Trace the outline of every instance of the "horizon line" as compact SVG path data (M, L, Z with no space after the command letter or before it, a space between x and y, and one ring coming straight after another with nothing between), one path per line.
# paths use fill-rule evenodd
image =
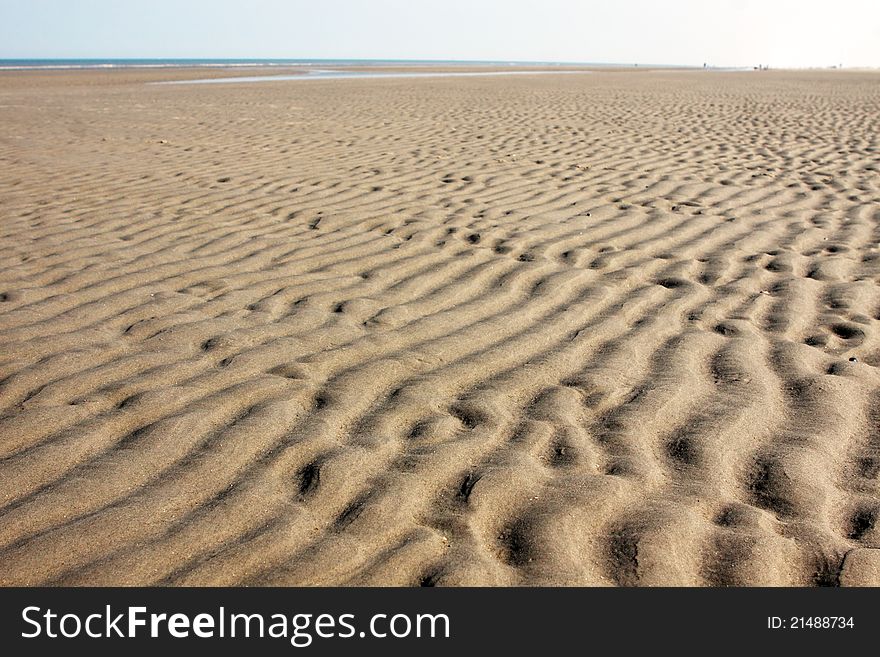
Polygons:
M70 63L127 63L135 67L139 62L147 65L183 63L250 64L270 64L274 62L288 64L320 62L335 63L361 62L380 63L437 64L479 64L536 65L635 68L643 67L650 68L711 69L758 69L765 67L780 70L843 69L848 68L839 64L792 67L783 66L773 67L766 64L698 64L555 60L477 59L442 59L363 57L342 57L338 58L320 57L151 57L144 56L132 57L51 57L47 56L31 57L16 56L12 57L0 56L0 65L8 63L20 64L29 63L61 64ZM865 66L854 66L853 69L870 69L879 67ZM36 68L25 64L22 68Z

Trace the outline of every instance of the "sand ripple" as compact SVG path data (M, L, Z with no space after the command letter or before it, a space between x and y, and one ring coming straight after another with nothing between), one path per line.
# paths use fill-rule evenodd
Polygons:
M821 585L878 583L880 484L880 89L877 76L850 74L603 73L587 76L324 82L188 88L148 86L119 74L0 76L0 584L361 584Z

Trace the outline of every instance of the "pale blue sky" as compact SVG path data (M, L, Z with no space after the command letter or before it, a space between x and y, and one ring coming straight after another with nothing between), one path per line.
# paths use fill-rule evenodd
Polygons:
M825 66L842 63L846 66L880 66L880 0L611 0L445 0L425 3L414 0L80 0L0 0L0 58L351 58L500 60L737 65L769 64L776 67Z

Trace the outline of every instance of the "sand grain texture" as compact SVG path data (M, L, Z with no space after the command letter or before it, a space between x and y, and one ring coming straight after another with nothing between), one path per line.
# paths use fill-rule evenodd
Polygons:
M597 73L583 76L294 82L196 87L143 85L151 73L0 76L0 580L1 584L792 585L878 584L880 464L880 76L864 73Z

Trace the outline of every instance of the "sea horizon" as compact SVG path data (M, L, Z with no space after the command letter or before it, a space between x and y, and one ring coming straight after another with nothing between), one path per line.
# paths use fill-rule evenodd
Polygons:
M619 68L639 67L690 68L700 68L695 65L633 62L629 63L520 60L388 59L325 58L0 58L0 70L41 69L83 69L120 68L245 67L261 66L272 67L305 66L420 66L428 65L459 66L573 66Z

